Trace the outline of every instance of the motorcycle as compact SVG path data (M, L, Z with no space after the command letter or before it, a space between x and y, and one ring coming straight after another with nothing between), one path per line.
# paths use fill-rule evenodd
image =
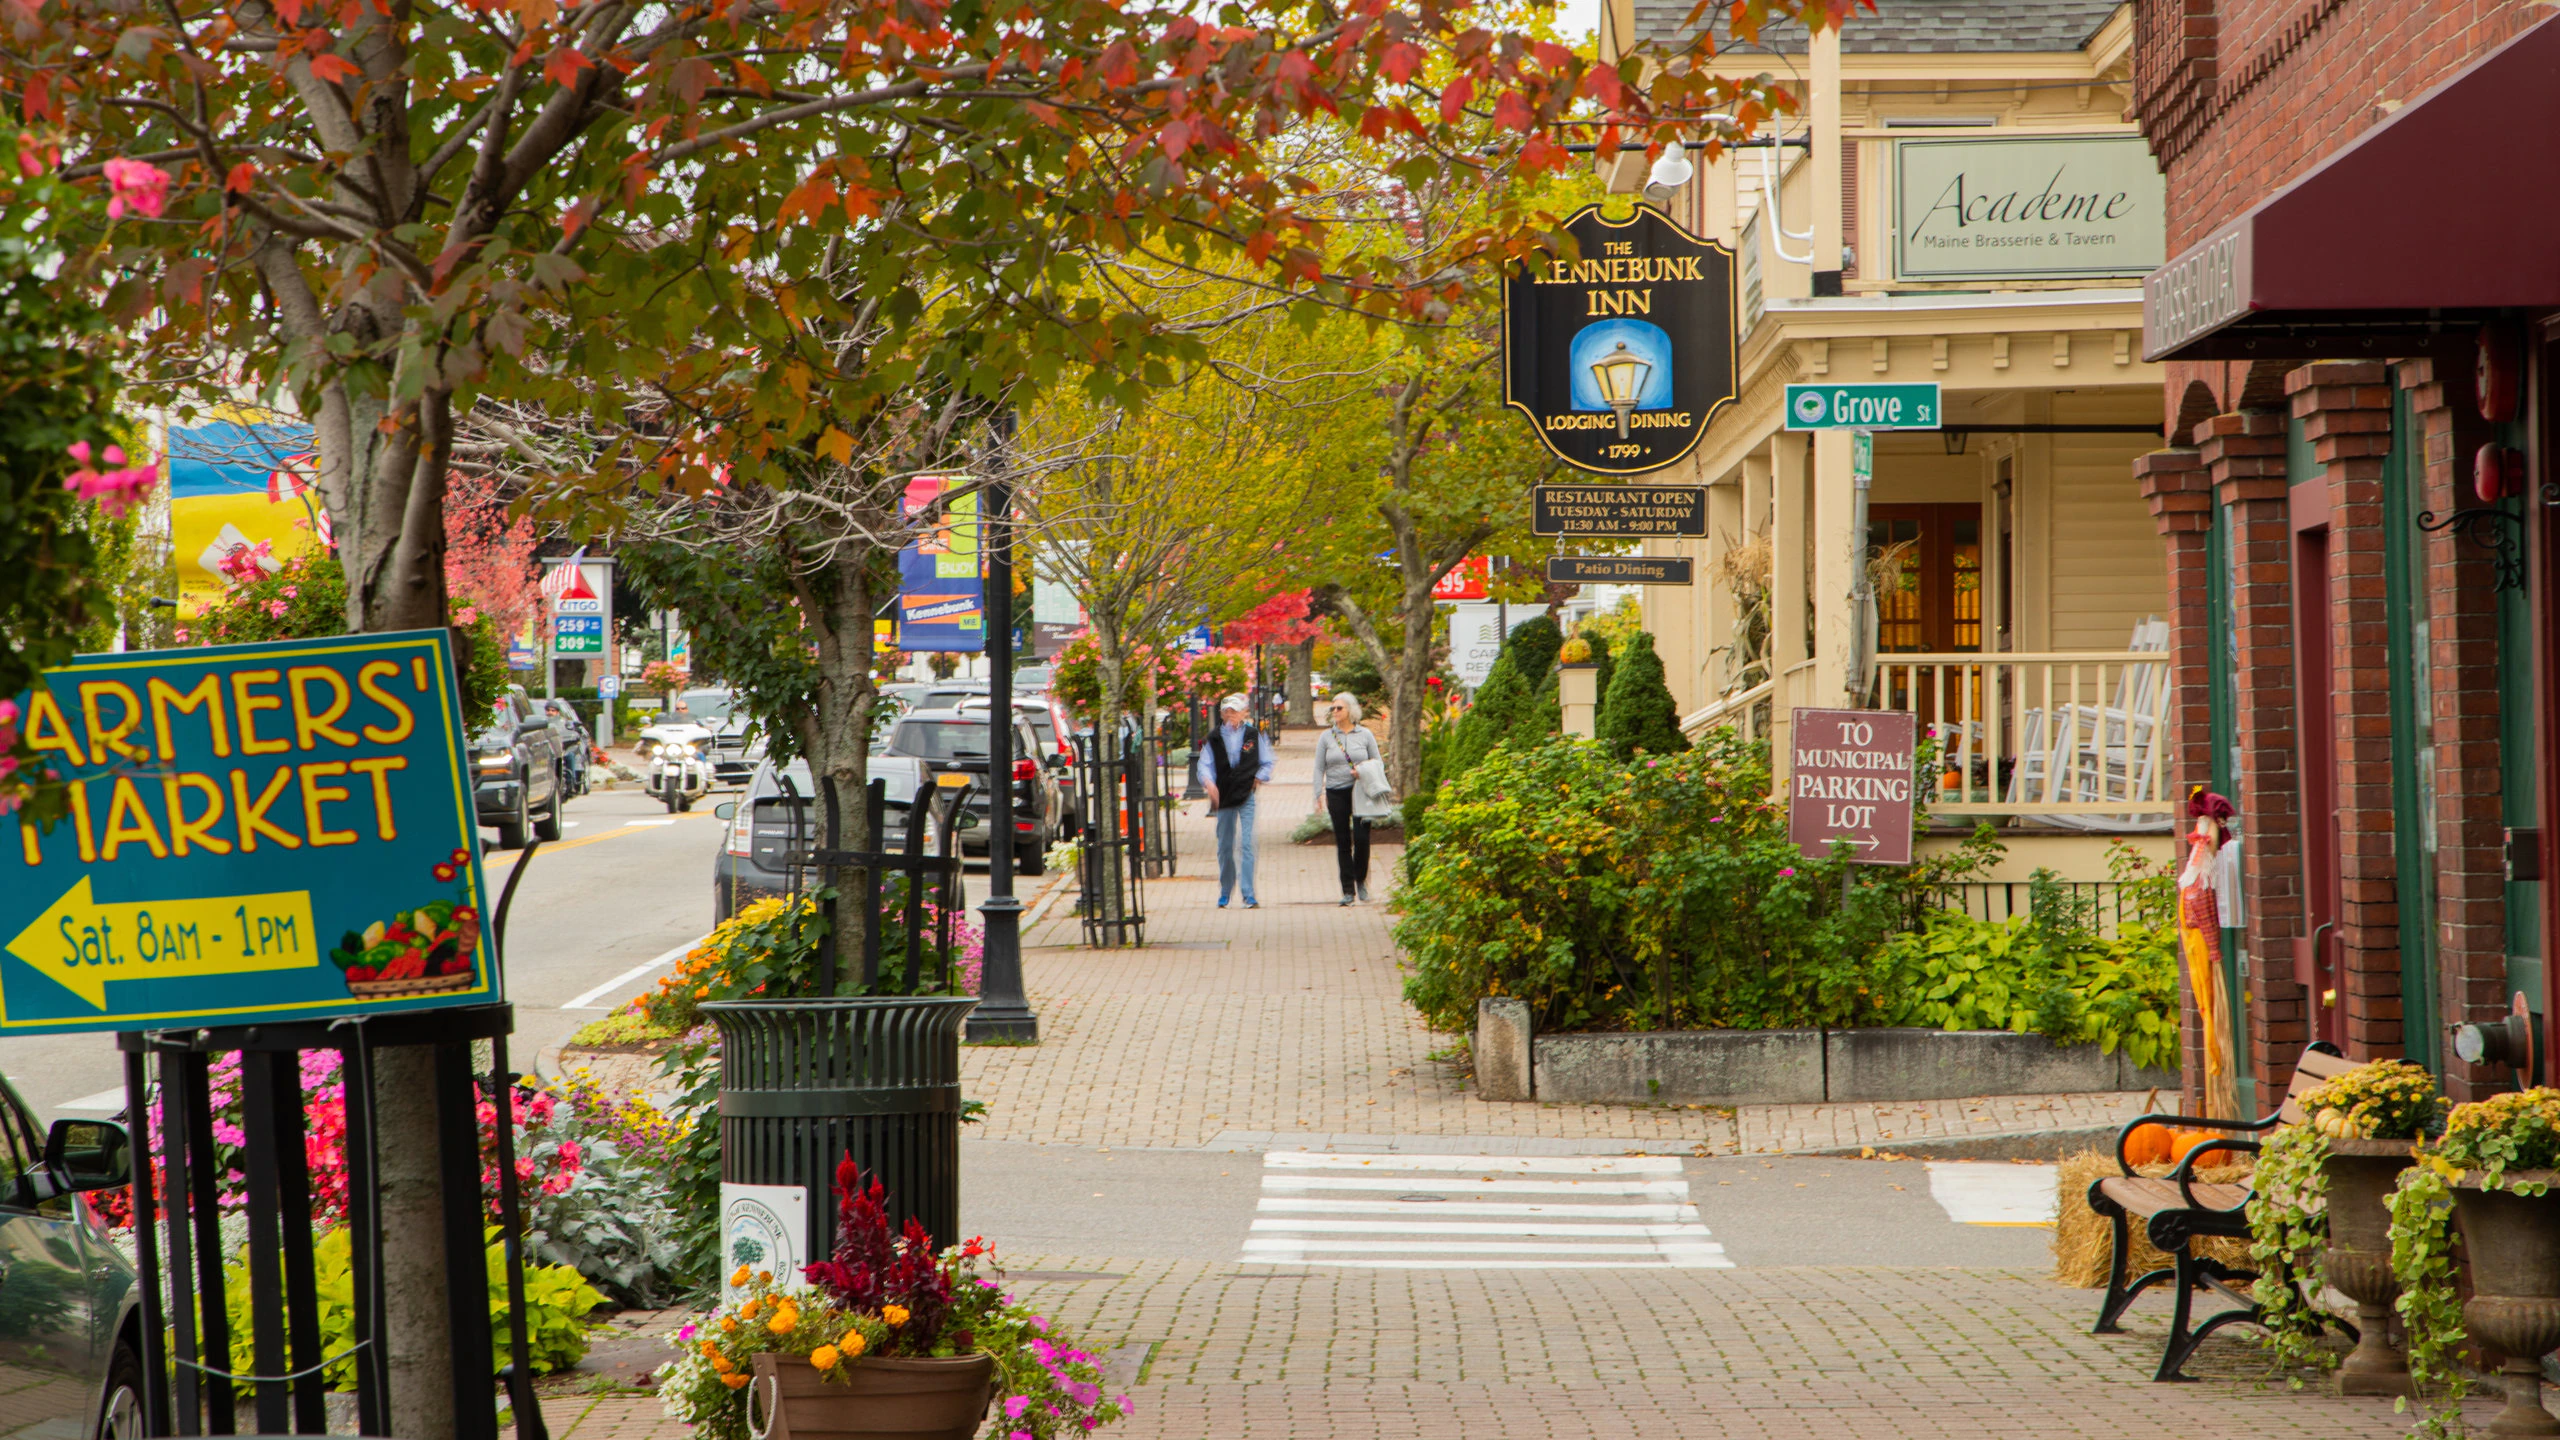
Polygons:
M679 741L661 744L650 757L647 785L649 793L661 799L670 813L690 810L695 801L707 794L712 778L709 762L694 745Z

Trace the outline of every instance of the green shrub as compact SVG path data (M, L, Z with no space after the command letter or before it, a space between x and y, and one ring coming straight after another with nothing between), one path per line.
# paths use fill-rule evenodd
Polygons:
M2167 1069L2178 1065L2178 938L2174 929L2128 924L2112 939L2055 928L2033 914L1995 923L1944 910L1929 915L1920 930L1892 936L1879 951L1871 988L1886 999L1882 1024L2043 1034L2058 1044L2097 1043L2105 1054L2122 1047L2136 1065Z
M587 1351L586 1316L606 1299L571 1266L525 1266L528 1359L535 1374L551 1373L572 1367ZM340 1355L355 1343L350 1231L342 1227L320 1237L313 1245L321 1353L339 1357L328 1365L324 1375L331 1389L351 1392L356 1386L354 1355ZM493 1345L492 1374L511 1363L503 1246L494 1227L488 1231L486 1267ZM251 1331L253 1292L246 1259L227 1270L226 1295L236 1354L243 1354Z
M1596 729L1599 741L1621 760L1639 753L1662 755L1681 753L1690 747L1680 730L1677 706L1668 689L1662 665L1649 634L1640 631L1631 636L1614 666Z
M1841 857L1809 862L1787 838L1784 812L1770 801L1766 748L1720 731L1692 752L1619 761L1596 742L1558 739L1530 748L1503 747L1443 787L1426 826L1410 828L1396 937L1411 968L1405 994L1436 1030L1466 1030L1482 995L1513 995L1528 1000L1538 1029L1771 1028L1882 1023L1888 1000L1873 993L1873 954L1908 919L1922 890L1977 871L1997 849L1982 836L1950 856L1904 868L1852 867Z

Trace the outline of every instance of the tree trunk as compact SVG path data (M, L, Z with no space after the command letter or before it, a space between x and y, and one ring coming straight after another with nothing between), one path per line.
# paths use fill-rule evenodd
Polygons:
M1109 746L1116 735L1123 712L1127 658L1125 642L1114 617L1101 612L1088 612L1097 658L1098 698L1096 703L1095 730L1098 744Z
M392 1432L403 1440L443 1440L456 1432L445 1248L433 1047L405 1046L381 1050L375 1063L376 1153L380 1168L385 1330L383 1337ZM447 625L442 504L444 474L438 447L417 432L420 421L446 413L437 403L388 436L380 428L386 411L379 401L334 388L326 394L316 429L321 461L321 482L348 587L348 627L354 634L437 628ZM458 671L463 658L457 636L454 653Z
M1295 725L1313 725L1315 721L1312 691L1312 666L1315 641L1309 639L1298 644L1289 651L1286 722Z

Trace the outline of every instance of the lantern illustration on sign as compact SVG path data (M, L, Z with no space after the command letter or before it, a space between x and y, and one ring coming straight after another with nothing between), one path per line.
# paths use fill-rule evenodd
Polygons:
M1589 367L1605 403L1616 414L1618 437L1625 440L1629 432L1629 417L1650 375L1652 365L1631 352L1624 341L1620 339L1608 353Z

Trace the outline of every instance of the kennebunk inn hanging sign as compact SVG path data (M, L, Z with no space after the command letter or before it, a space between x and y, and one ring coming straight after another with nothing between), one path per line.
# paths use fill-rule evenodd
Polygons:
M1670 465L1694 449L1716 412L1736 399L1735 264L1729 249L1690 234L1652 207L1641 205L1626 219L1610 219L1595 205L1575 214L1564 227L1578 241L1579 258L1552 260L1505 280L1505 402L1529 415L1545 447L1572 466L1602 474L1641 474Z

